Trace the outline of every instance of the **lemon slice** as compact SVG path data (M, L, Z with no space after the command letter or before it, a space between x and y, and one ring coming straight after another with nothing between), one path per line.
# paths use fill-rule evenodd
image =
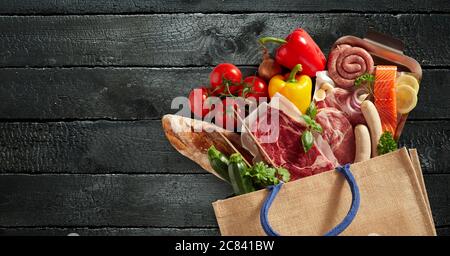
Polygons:
M410 112L416 106L417 102L417 94L416 92L411 86L402 84L396 87L396 89L397 111L402 114L406 114Z
M407 74L402 74L397 78L395 82L396 86L403 85L407 85L414 89L416 91L416 95L418 93L419 89L419 85L418 81L414 76Z

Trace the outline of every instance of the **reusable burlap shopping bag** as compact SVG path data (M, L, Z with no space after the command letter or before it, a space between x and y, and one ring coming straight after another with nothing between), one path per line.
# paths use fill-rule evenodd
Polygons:
M283 184L280 189L268 211L266 221L270 224L271 228L281 235L324 235L344 220L348 223L343 227L342 235L360 235L364 236L375 233L381 235L436 235L430 208L416 151L412 150L408 151L404 148L397 151L362 162L350 165L350 171L357 186L359 203L356 205L354 196L343 174L336 171L330 171ZM260 211L270 192L266 189L239 196L214 202L213 205L220 231L222 235L263 235L270 234L263 226ZM348 220L351 205L353 210L357 210L353 215L354 219Z

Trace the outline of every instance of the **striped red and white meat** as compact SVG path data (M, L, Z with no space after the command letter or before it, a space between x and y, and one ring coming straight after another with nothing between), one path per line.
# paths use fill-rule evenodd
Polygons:
M319 134L315 134L315 142L311 149L305 154L301 142L301 136L306 128L305 124L295 120L283 112L277 109L269 107L269 111L259 120L253 123L251 128L252 132L258 140L262 147L267 153L269 158L278 166L284 167L290 172L292 180L312 175L334 169L338 163L329 145ZM264 139L267 135L272 125L272 116L278 115L279 124L278 129L278 134L275 140L270 140Z
M355 139L352 124L348 120L344 113L337 109L333 108L321 108L316 117L316 122L320 124L323 129L322 136L325 141L330 145L331 149L339 164L343 165L354 161L355 153Z

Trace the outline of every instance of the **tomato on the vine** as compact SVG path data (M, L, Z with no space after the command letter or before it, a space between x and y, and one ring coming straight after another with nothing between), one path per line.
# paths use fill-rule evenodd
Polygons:
M227 97L222 100L222 107L217 109L215 117L215 124L226 129L233 130L237 128L239 118L240 119L245 119L244 115L245 111L243 102L239 98L235 98Z
M210 74L209 79L210 77L210 83L213 95L219 95L223 93L230 93L234 95L237 92L242 88L241 82L242 80L242 74L240 70L235 65L228 63L221 63L214 68ZM228 87L228 90L225 89Z
M262 79L256 76L248 76L250 77L246 77L243 81L244 85L244 95L246 98L251 97L258 99L261 97L265 97L267 98L269 97L268 92L268 87L266 82ZM239 96L242 96L242 93L240 93Z
M189 95L189 105L192 113L194 113L197 117L201 117L202 118L208 114L210 110L206 102L208 98L209 94L208 89L204 87L200 87L192 90Z

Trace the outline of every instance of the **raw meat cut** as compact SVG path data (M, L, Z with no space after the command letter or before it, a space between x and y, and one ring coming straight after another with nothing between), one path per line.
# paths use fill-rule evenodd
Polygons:
M322 136L325 141L331 146L331 149L334 154L340 165L342 165L353 162L355 155L355 139L352 125L348 120L344 114L344 113L334 108L321 108L316 117L316 122L320 124L323 129Z
M327 94L324 100L316 102L317 108L321 109L322 108L330 107L335 108L343 112L346 116L352 125L355 126L358 124L367 124L360 108L360 102L357 102L356 98L353 91L348 90L337 87L334 87L331 92L327 92Z
M268 156L273 161L275 165L286 168L291 173L291 180L294 180L333 169L338 163L330 147L327 142L323 140L319 134L315 134L315 142L311 149L306 154L303 149L301 142L301 135L306 128L304 124L295 120L280 110L269 106L266 113L260 115L256 121L250 124L250 129ZM270 140L267 135L271 129L278 129L276 140ZM278 125L272 123L276 116L278 120Z

